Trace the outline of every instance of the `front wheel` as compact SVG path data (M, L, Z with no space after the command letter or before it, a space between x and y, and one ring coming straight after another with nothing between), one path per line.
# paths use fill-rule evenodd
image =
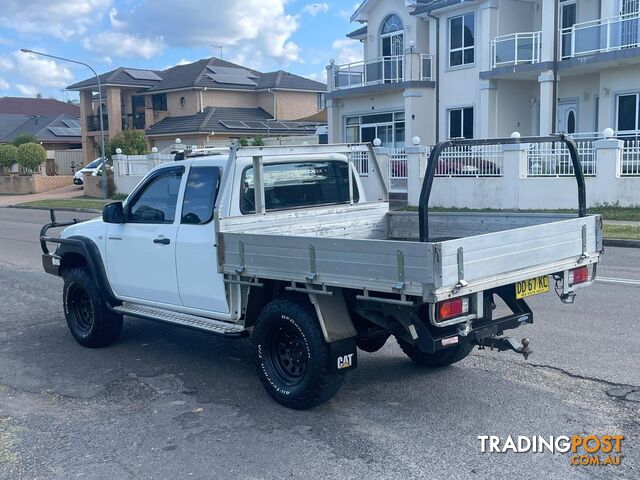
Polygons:
M462 360L468 356L473 349L473 345L468 343L462 343L434 353L423 353L418 347L407 342L397 337L397 342L404 353L417 364L428 367L442 367L447 366Z
M287 407L300 410L311 408L327 401L334 396L342 385L344 374L331 370L330 363L330 349L324 338L313 306L301 297L285 297L271 301L259 314L252 336L255 352L258 375L268 393L278 402Z
M108 308L89 271L85 268L75 268L64 272L63 302L65 315L68 327L72 335L79 344L89 348L94 348L106 346L114 342L120 336L123 321L122 316L114 313Z

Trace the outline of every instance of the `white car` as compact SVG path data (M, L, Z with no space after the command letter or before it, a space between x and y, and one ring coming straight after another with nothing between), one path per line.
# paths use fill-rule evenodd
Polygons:
M102 158L97 158L81 169L75 172L73 182L76 185L83 185L83 177L85 173L90 174L96 174L102 166Z

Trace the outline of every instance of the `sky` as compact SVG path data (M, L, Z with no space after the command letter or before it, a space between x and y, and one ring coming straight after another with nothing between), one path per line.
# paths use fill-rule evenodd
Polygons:
M345 34L360 26L349 22L349 18L360 2L356 0L336 0L324 2L314 2L307 0L60 0L2 0L0 11L0 96L41 96L64 100L77 99L77 93L63 90L66 86L91 76L90 71L84 67L22 53L20 49L25 48L86 62L100 73L122 66L139 68L160 69L209 57L216 56L261 71L285 70L316 80L325 82L325 67L331 58L340 64L363 59L359 41L346 39Z

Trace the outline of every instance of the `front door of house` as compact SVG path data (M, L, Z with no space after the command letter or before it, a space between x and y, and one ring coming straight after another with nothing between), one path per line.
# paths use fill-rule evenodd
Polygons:
M577 103L573 101L571 102L562 102L558 104L557 111L557 132L560 133L572 134L576 132L578 127L577 110Z
M386 124L368 125L363 125L361 128L361 141L364 143L371 143L376 138L380 138L382 147L393 147L394 143L393 134L393 123L384 123Z
M394 33L382 37L382 54L383 82L388 83L397 82L403 80L403 64L404 42L404 37L403 33Z

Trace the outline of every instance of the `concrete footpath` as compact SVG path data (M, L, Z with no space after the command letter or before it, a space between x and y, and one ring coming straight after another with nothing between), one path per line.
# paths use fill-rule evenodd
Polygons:
M83 190L81 186L72 185L61 188L35 194L19 195L0 195L0 207L5 206L10 206L25 202L41 200L58 199L65 199L83 196Z

